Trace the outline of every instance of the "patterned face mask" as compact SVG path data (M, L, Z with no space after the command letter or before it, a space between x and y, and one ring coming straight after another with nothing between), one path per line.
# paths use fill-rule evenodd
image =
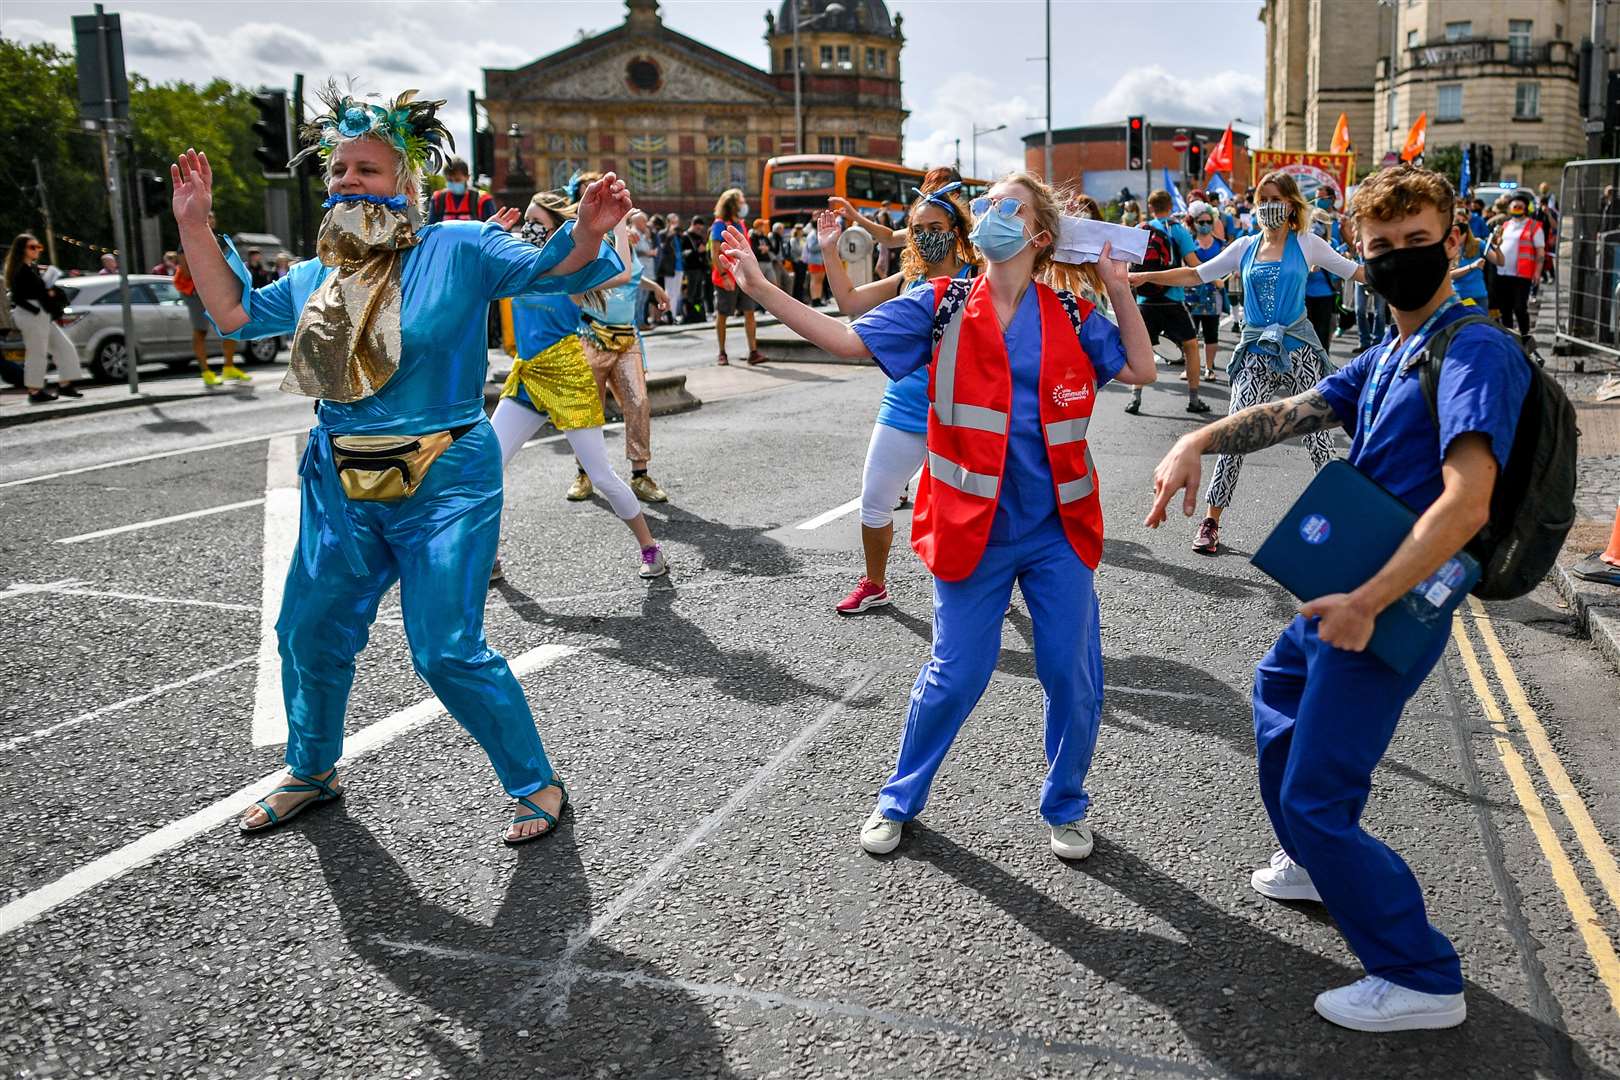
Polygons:
M1277 229L1288 223L1291 207L1287 202L1275 201L1262 203L1256 211L1262 227L1269 229Z
M536 246L544 246L549 237L549 228L539 221L525 219L521 226L519 234L522 239Z
M926 264L933 265L941 262L949 255L955 238L954 233L945 231L931 231L921 227L912 229L913 241Z

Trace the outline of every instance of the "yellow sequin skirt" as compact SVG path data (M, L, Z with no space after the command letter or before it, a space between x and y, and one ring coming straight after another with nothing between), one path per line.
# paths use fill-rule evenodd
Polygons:
M605 421L602 401L578 335L570 335L528 360L517 360L502 390L502 398L514 398L549 415L552 424L558 431L603 426Z

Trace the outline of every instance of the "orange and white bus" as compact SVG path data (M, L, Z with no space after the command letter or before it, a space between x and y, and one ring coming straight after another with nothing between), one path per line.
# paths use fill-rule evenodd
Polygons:
M862 212L889 203L894 210L903 211L911 204L911 187L920 184L925 172L888 162L831 154L827 155L799 155L771 158L765 165L763 177L762 215L770 221L801 222L827 207L830 197L841 196ZM967 197L971 199L991 186L989 181L963 178Z

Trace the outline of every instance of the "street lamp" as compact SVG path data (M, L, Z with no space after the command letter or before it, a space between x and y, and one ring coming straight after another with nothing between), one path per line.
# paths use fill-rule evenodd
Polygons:
M830 16L842 14L845 9L842 3L829 3L821 13L806 17L800 5L801 0L794 0L793 15L793 54L794 76L795 126L796 134L795 153L804 154L804 127L802 107L802 57L799 37L801 25L812 25Z
M519 124L514 120L509 127L507 133L510 156L509 174L507 182L508 187L516 187L516 181L512 178L525 178L526 176L522 160L522 143L523 133Z
M972 160L973 164L972 173L973 178L978 178L976 143L979 136L988 134L1003 130L1009 126L1005 123L993 127L979 128L974 123L972 131Z

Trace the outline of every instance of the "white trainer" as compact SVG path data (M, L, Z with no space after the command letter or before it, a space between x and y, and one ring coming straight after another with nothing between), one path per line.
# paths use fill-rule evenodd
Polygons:
M1280 848L1271 858L1269 865L1256 870L1251 876L1251 886L1261 895L1277 900L1322 902L1318 891L1314 885L1307 870L1294 861Z
M1463 993L1445 994L1425 993L1402 987L1376 976L1367 976L1353 984L1320 993L1315 1000L1315 1009L1324 1018L1342 1027L1365 1032L1385 1032L1450 1028L1462 1024L1466 1018L1466 1005Z
M1060 858L1074 860L1083 860L1092 853L1094 846L1094 836L1091 827L1082 820L1078 820L1061 825L1050 826L1050 850Z
M866 852L876 855L885 855L894 851L901 843L904 823L885 817L880 809L875 809L862 827L860 834L860 845Z

